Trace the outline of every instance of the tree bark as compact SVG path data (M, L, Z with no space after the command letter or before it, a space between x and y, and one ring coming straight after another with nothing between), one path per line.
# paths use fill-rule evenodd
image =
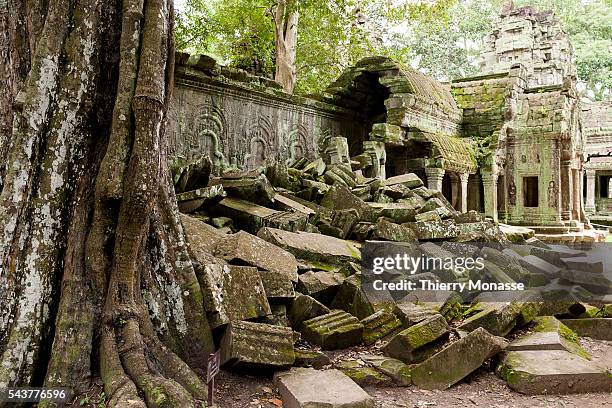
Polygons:
M0 76L10 91L0 96L0 162L9 164L0 172L0 311L0 387L33 385L72 386L77 393L87 390L93 377L102 377L109 407L189 407L206 398L206 387L192 369L205 367L207 356L214 348L198 281L187 252L167 165L165 127L172 88L174 61L173 32L173 0L0 0L0 30L0 56Z
M297 9L297 3L293 0L279 0L276 6L276 10L273 14L275 30L275 56L276 63L275 80L281 84L286 92L293 93L297 77L296 64L296 53L299 13Z

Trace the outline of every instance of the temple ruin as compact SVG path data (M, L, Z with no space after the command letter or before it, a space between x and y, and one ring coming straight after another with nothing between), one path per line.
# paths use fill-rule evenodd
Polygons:
M550 12L540 12L531 7L504 6L498 25L488 38L477 75L443 84L415 70L383 57L366 58L347 70L318 97L308 98L286 94L273 81L221 66L209 57L178 54L177 59L175 96L171 112L170 141L173 159L180 161L203 155L209 155L216 173L234 169L253 169L274 161L289 164L301 158L325 157L348 164L363 177L382 179L413 172L424 180L429 188L441 192L458 211L475 210L499 222L529 227L541 234L579 233L591 227L585 213L604 215L612 209L612 163L610 156L610 104L581 105L576 88L576 71L571 44L558 19Z

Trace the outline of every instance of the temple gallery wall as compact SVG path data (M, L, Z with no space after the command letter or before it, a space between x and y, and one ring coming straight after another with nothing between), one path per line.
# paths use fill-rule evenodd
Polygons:
M476 210L498 221L532 227L541 233L579 232L590 227L588 216L603 219L612 214L612 105L608 103L586 103L580 100L576 88L576 70L570 41L552 12L538 12L533 7L507 8L502 11L499 24L487 39L487 47L481 58L479 75L444 83L383 57L366 58L347 70L318 97L306 98L286 94L273 81L221 66L207 56L177 55L176 82L170 122L170 137L172 160L183 161L204 155L210 156L216 173L234 169L253 169L274 161L289 164L302 157L350 161L354 170L367 178L384 178L412 172L426 180L428 187L442 192L459 211Z

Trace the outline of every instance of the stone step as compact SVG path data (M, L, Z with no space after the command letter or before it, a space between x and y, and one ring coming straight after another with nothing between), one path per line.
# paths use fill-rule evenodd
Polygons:
M364 326L357 318L341 310L333 310L332 312L303 322L301 333L306 340L327 350L332 350L350 347L361 343Z

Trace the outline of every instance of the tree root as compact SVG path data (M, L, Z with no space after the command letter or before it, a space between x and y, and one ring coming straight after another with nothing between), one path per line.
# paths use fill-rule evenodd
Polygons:
M195 402L191 394L176 381L166 378L158 372L151 361L147 357L145 353L145 346L140 331L138 322L134 319L129 319L120 330L122 339L122 343L119 350L122 362L126 372L138 387L144 394L146 403L149 408L182 407L195 407Z

